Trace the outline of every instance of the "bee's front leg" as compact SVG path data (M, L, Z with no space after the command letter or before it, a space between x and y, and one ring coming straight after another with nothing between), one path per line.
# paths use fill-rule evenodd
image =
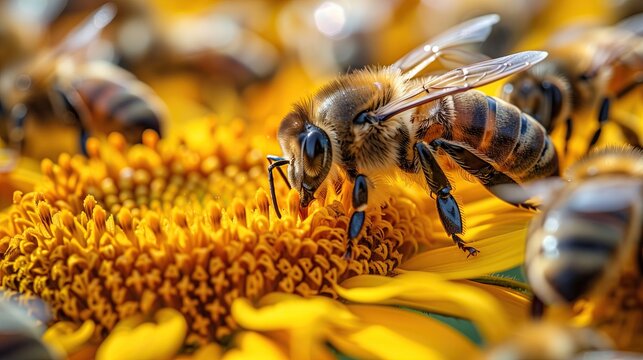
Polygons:
M451 236L456 245L464 251L468 252L468 256L476 255L480 252L471 246L467 246L463 240L458 235L463 233L463 226L460 208L451 193L452 187L448 179L436 160L429 146L424 142L417 142L415 146L420 162L423 173L430 190L436 197L437 209L444 228L448 235Z
M365 215L365 210L367 206L368 198L368 185L366 176L360 174L355 176L352 194L352 203L354 210L349 223L348 230L349 241L355 240L362 230L364 225ZM344 259L349 259L352 257L351 244L349 244L344 255Z
M365 210L367 206L368 198L368 185L366 176L360 174L355 177L352 195L352 203L354 210L349 223L348 233L351 240L355 239L359 234L363 228L365 217Z

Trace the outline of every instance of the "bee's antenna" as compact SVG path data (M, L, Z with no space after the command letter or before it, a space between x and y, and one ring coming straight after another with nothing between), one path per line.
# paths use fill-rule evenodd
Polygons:
M281 176L286 183L290 190L291 186L286 176L281 168L281 166L290 164L290 160L276 156L270 155L266 157L270 163L268 167L268 178L271 197L277 218L281 218L281 215L278 204L275 190L273 173L273 169L277 168Z
M280 166L284 166L282 165L278 165L277 169L279 172L282 178L285 182L287 185L288 189L291 189L291 186L287 177L283 171ZM273 155L268 155L267 158L271 164L274 162L281 161L285 160L288 161L288 159L281 157Z

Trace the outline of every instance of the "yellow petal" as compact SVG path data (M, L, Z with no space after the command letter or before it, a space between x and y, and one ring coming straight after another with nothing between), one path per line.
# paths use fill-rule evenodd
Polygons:
M140 317L133 317L118 324L98 349L96 358L100 360L117 359L134 359L138 360L149 359L170 359L177 353L183 343L187 329L187 325L184 318L177 310L167 308L159 310L155 316L156 323L146 322Z
M43 335L43 341L50 345L59 352L65 354L73 354L90 341L95 329L95 325L92 321L87 320L80 326L71 322L60 322L56 323L47 329Z
M509 320L500 303L489 294L475 287L447 281L437 275L421 272L408 272L393 278L381 276L369 275L356 276L345 281L336 289L340 296L350 301L359 303L394 304L470 319L476 324L487 341L494 342L501 340L508 334L510 327Z
M528 214L517 214L515 219L504 219L500 217L489 225L476 227L470 230L469 238L476 240L469 242L481 252L477 256L467 258L463 252L452 246L426 251L415 256L404 262L400 268L404 270L411 270L438 273L446 279L464 279L482 276L490 273L503 271L519 265L524 261L525 241L527 229L527 224L532 215Z
M445 359L440 353L428 347L425 347L383 326L373 325L357 331L348 336L348 340L368 349L376 358L385 359L417 359L438 360Z
M252 360L256 359L271 360L284 360L288 359L281 349L266 337L254 332L244 332L236 337L235 339L239 346L225 353L223 359L226 360Z
M269 304L258 309L254 308L246 299L239 299L234 302L231 309L234 319L244 328L257 331L286 331L288 336L285 344L290 350L290 357L298 359L331 358L330 354L325 345L328 334L338 327L350 328L356 320L355 316L350 313L340 302L327 298L317 297L305 299L294 295L281 296L276 295L267 301Z
M510 289L499 286L484 284L473 281L462 281L462 283L474 287L480 288L490 294L501 303L504 311L508 314L512 321L520 323L525 322L529 320L531 302L529 296L523 293Z
M427 358L429 354L439 354L446 359L463 359L478 353L478 348L468 339L448 325L424 315L408 310L388 306L372 305L347 305L348 309L360 318L361 322L372 326L366 331L361 331L359 335L355 334L350 339L374 354L386 358ZM384 333L372 324L386 329L394 334L395 342L390 343L390 341L382 342L377 337L369 339L367 335L378 335ZM352 355L349 351L342 351L350 355ZM402 342L410 345L402 346ZM419 356L425 352L427 355ZM387 343L392 346L384 345Z
M281 301L271 301L272 303L257 309L250 304L248 300L244 299L237 299L232 305L231 311L236 321L242 326L250 328L254 330L273 330L282 329L285 327L302 327L318 323L321 321L342 324L349 324L353 321L355 321L355 317L348 312L343 305L338 302L328 298L319 297L304 299L300 297L292 295L281 297Z
M457 355L474 354L476 350L473 344L453 329L435 320L410 311L382 306L360 305L344 305L328 298L303 298L287 294L273 293L261 300L262 307L256 309L246 300L236 301L233 305L233 315L242 327L253 330L269 331L274 341L281 341L284 335L275 331L287 331L287 341L281 345L290 350L290 357L299 359L322 358L329 358L330 354L324 344L329 342L343 353L356 358L374 358L395 359L416 358L441 359L444 352L450 358L457 358Z

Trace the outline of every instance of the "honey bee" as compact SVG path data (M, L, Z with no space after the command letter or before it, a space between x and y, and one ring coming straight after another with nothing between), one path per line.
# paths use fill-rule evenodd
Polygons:
M301 102L282 120L278 132L278 138L284 157L269 156L268 174L271 194L276 213L280 217L274 186L273 169L288 164L288 176L279 171L289 185L299 191L301 208L306 208L314 198L315 193L334 170L344 174L353 183L352 198L353 211L348 227L349 240L355 239L362 230L369 198L369 188L375 188L374 180L398 171L409 174L422 174L430 192L436 199L438 212L444 228L456 244L470 256L479 252L466 244L459 236L463 231L460 208L451 193L452 187L437 159L446 155L493 192L494 185L519 182L558 173L557 155L543 127L529 116L510 104L472 89L524 70L544 59L548 53L536 51L528 51L460 67L439 75L417 78L413 77L436 59L459 58L465 63L469 58L460 46L484 40L499 17L491 15L471 20L449 30L407 54L390 66L364 69L342 76L324 87L309 100ZM521 202L514 205L529 207Z
M528 233L526 260L526 275L535 295L534 302L534 315L542 316L543 305L569 307L580 300L606 302L600 309L617 308L624 322L629 324L641 334L643 329L640 320L643 297L643 284L641 280L643 272L643 152L630 148L606 148L592 153L571 167L567 176L570 182L551 180L543 193L544 203L543 212L532 221ZM604 319L607 324L616 319ZM530 192L528 185L524 190Z
M126 71L111 64L89 59L82 51L114 17L116 9L112 4L105 4L74 29L56 46L39 54L32 60L2 74L0 89L0 100L4 114L0 114L0 136L15 152L37 157L51 156L55 151L49 146L39 150L38 146L48 142L31 134L47 132L58 126L78 129L81 149L87 136L120 131L130 143L140 142L143 130L152 129L161 133L165 115L164 106L151 89Z
M553 38L547 50L551 54L547 60L513 78L503 86L501 97L533 116L550 132L561 126L565 126L565 137L564 154L568 153L568 143L579 124L573 120L586 112L596 111L597 128L589 140L587 150L597 144L603 125L610 117L610 109L614 101L622 98L643 83L643 36L643 14L625 20L613 27L601 28L582 26L571 27ZM637 132L621 122L614 121L630 144L641 147Z

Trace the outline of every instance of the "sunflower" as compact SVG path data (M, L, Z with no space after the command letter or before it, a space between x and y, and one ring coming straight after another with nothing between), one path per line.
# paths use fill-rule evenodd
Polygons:
M283 218L277 218L267 195L265 154L279 150L275 140L265 136L276 132L277 119L308 84L302 86L302 73L288 68L266 87L258 86L245 90L249 122L260 129L246 130L243 120L221 125L211 119L183 122L202 112L202 108L175 104L183 101L175 79L165 86L172 112L182 121L172 126L173 137L161 140L153 133L145 133L143 144L128 148L119 134L87 142L88 156L61 155L56 161L42 161L41 175L19 169L0 178L4 197L13 203L0 214L0 291L28 305L35 296L49 304L52 318L42 339L65 358L129 359L269 359L396 358L458 359L478 357L485 348L503 341L526 320L530 293L524 283L496 274L522 265L527 224L533 213L506 205L477 184L455 179L455 195L462 207L467 227L464 238L480 251L479 256L467 258L444 233L434 204L424 190L399 180L376 190L386 195L381 206L368 209L364 235L351 243L345 234L351 212L349 185L328 188L304 213L299 207L298 194L277 183ZM576 321L590 322L591 303ZM18 191L6 195L5 182ZM499 93L493 86L486 89L489 94ZM570 11L549 11L560 16ZM606 138L614 138L606 126Z
M170 358L174 356L252 356L253 352L296 358L330 358L337 352L357 357L409 357L421 354L431 358L456 358L478 353L479 345L439 320L424 315L429 312L471 320L480 340L489 345L504 339L515 321L524 321L528 299L524 291L466 280L518 266L523 258L525 227L532 213L517 209L489 196L480 186L462 182L457 189L467 221L467 237L482 254L468 259L442 231L432 200L399 183L384 190L390 196L379 208L368 212L365 234L352 244L346 237L349 209L345 188L330 189L304 213L300 210L298 194L280 183L278 193L287 203L283 218L277 218L266 194L265 158L262 151L243 140L246 132L240 122L224 126L210 126L210 143L195 145L186 140L159 140L154 132L145 133L143 144L127 147L121 135L113 134L105 141L89 140L87 157L63 155L55 163L46 159L42 164L43 181L30 193L15 192L12 206L0 215L0 284L7 294L35 295L50 305L54 321L43 338L64 354L105 358Z

